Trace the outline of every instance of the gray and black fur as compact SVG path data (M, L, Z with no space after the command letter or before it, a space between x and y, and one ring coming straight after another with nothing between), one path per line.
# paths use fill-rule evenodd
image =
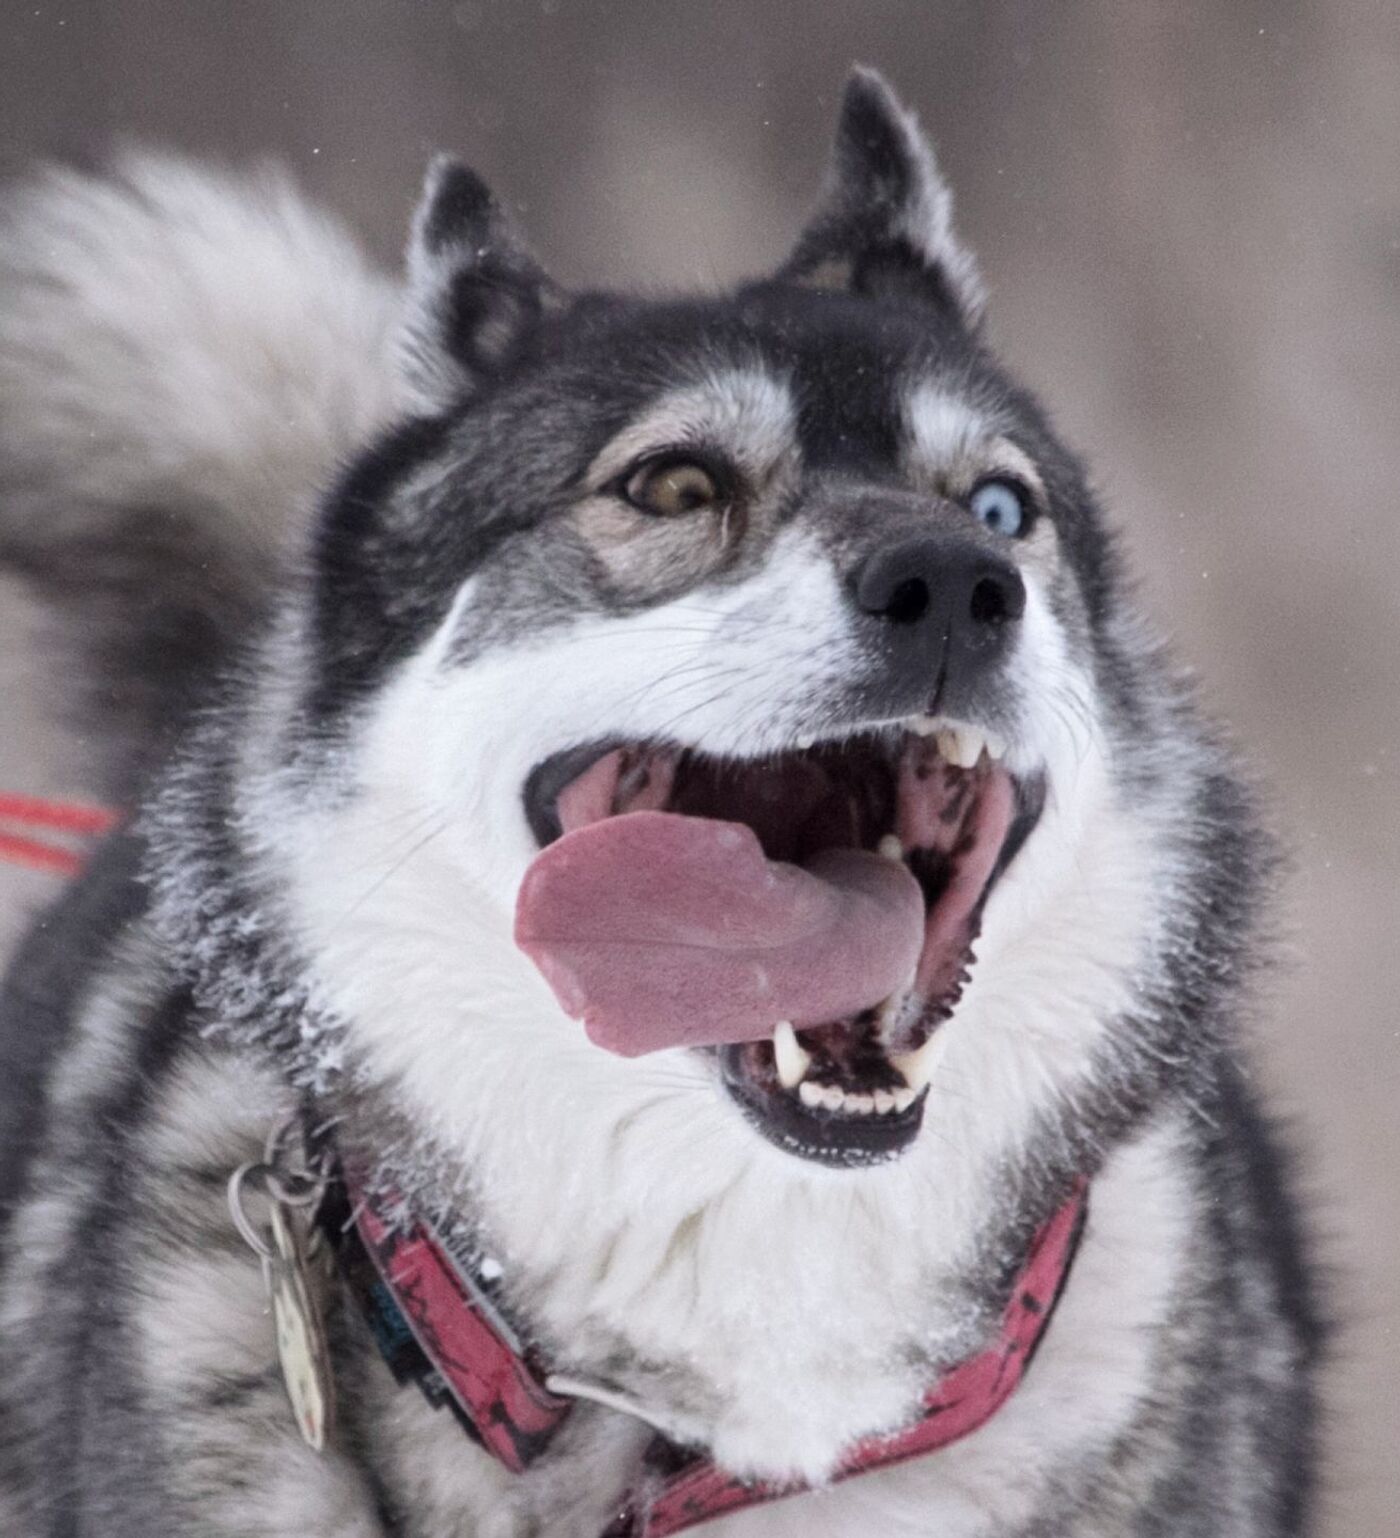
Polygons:
M630 1417L585 1404L536 1470L508 1476L388 1375L355 1311L327 1285L341 1417L333 1450L318 1457L298 1441L280 1386L257 1262L227 1220L225 1181L289 1111L326 1126L417 1200L453 1211L474 1243L501 1242L482 1168L423 1114L316 941L305 876L290 865L299 820L354 815L374 716L438 635L451 677L469 679L527 637L564 655L575 626L638 622L698 588L719 605L748 590L794 538L845 580L877 541L932 515L948 536L1011 557L905 470L904 382L934 380L1033 463L1050 611L1091 688L1121 802L1145 809L1144 839L1174 874L1123 994L1070 1089L1008 1095L1012 1131L979 1171L958 1261L929 1259L927 1328L898 1347L924 1378L975 1347L997 1315L1025 1240L1079 1174L1096 1176L1084 1251L1041 1357L1003 1419L919 1469L765 1507L715 1533L858 1533L1289 1538L1309 1532L1321 1324L1286 1167L1238 1058L1238 1023L1274 862L1247 787L1128 606L1115 545L1072 453L986 348L976 268L951 233L949 197L913 124L876 77L858 72L848 87L831 187L821 210L780 273L720 297L656 301L557 291L472 172L436 162L417 224L404 303L285 188L136 159L108 180L57 172L10 197L0 252L0 562L44 593L94 658L91 687L117 737L110 780L140 808L14 957L0 1005L0 1530L19 1538L326 1533L346 1538L601 1534L652 1433ZM624 509L591 470L669 390L699 388L726 368L780 381L794 403L785 470L745 502L742 527L660 528ZM512 1308L547 1356L610 1381L745 1471L783 1465L778 1443L744 1440L743 1388L680 1349L671 1361L588 1307L567 1327L557 1271L524 1255L507 1280ZM1099 1361L1151 1204L1115 1230L1138 1190L1170 1193L1173 1257L1125 1354L1132 1393L1070 1433L1071 1404L1125 1365ZM870 649L788 731L828 730L916 708L898 668ZM540 1175L544 1230L594 1214L606 1249L612 1168L603 1161L586 1199ZM220 262L239 240L282 289L265 316L247 291L230 307ZM1021 699L1009 671L973 687L960 707L1012 728ZM405 824L364 892L387 904L425 826ZM525 1100L498 1131L472 1126L462 1146L541 1143ZM217 366L210 395L159 386L183 350ZM1029 1425L1038 1383L1066 1385L1059 1409ZM975 1442L994 1433L1023 1451L980 1466ZM700 1087L672 1088L679 1137ZM141 306L152 292L171 299L158 326ZM790 1469L821 1457L794 1435ZM736 1204L714 1197L715 1243ZM145 259L178 226L197 235ZM694 1174L681 1143L673 1187ZM891 1210L891 1247L913 1243Z

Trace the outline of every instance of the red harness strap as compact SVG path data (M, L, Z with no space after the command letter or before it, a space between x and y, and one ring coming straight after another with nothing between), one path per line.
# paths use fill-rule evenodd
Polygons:
M117 823L117 815L106 809L86 804L56 801L14 794L0 793L0 860L68 876L76 874L86 861L83 852L48 838L34 836L34 831L83 838L107 832ZM5 824L16 825L26 830L22 835L9 831Z

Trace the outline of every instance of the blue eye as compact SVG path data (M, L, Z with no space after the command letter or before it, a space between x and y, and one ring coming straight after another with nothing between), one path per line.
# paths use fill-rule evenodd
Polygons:
M974 515L993 532L1012 538L1023 532L1028 522L1028 506L1025 492L1018 484L1010 480L993 478L983 481L972 491L968 504Z

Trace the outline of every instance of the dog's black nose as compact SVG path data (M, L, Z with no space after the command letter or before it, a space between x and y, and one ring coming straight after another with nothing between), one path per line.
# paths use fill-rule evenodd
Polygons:
M930 627L951 637L955 629L963 639L978 644L999 633L1008 622L1021 618L1025 603L1024 585L1015 567L974 545L921 535L877 550L861 566L856 579L856 602L864 612L901 627Z
M1003 652L1025 609L1025 585L1012 562L974 539L940 531L903 537L875 548L855 571L854 596L859 611L877 621L895 685L917 689L931 687L940 674L960 689L973 681L972 675Z

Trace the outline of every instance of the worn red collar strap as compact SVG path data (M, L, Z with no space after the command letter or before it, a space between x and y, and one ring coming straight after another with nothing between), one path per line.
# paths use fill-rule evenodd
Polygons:
M354 1187L322 1215L381 1351L400 1382L415 1381L433 1405L449 1407L470 1435L508 1467L519 1473L544 1451L569 1410L572 1401L547 1389L545 1371L516 1335L494 1295L499 1274L456 1250L435 1227L421 1221L393 1223L375 1199ZM839 1480L936 1451L981 1426L1013 1392L1032 1357L1066 1281L1084 1222L1088 1184L1080 1180L1070 1198L1036 1233L992 1344L946 1373L927 1391L919 1417L901 1432L868 1439L854 1448L834 1478ZM657 1437L629 1503L602 1538L665 1538L732 1510L797 1493L804 1487L769 1485L738 1480L704 1456Z
M459 1252L435 1227L420 1221L391 1221L382 1204L346 1176L342 1185L332 1184L318 1220L337 1250L343 1275L357 1297L382 1355L400 1383L415 1382L432 1405L450 1409L469 1435L514 1472L523 1472L545 1449L573 1403L545 1389L543 1374L492 1297L496 1279L482 1263Z
M949 1371L926 1392L918 1419L899 1432L865 1440L852 1450L834 1477L837 1481L929 1454L976 1430L993 1415L1019 1384L1064 1287L1083 1227L1087 1202L1087 1182L1080 1181L1068 1201L1036 1233L1007 1305L996 1341ZM803 1486L771 1486L738 1481L704 1457L641 1487L636 1501L604 1538L664 1538L738 1508L801 1492Z

